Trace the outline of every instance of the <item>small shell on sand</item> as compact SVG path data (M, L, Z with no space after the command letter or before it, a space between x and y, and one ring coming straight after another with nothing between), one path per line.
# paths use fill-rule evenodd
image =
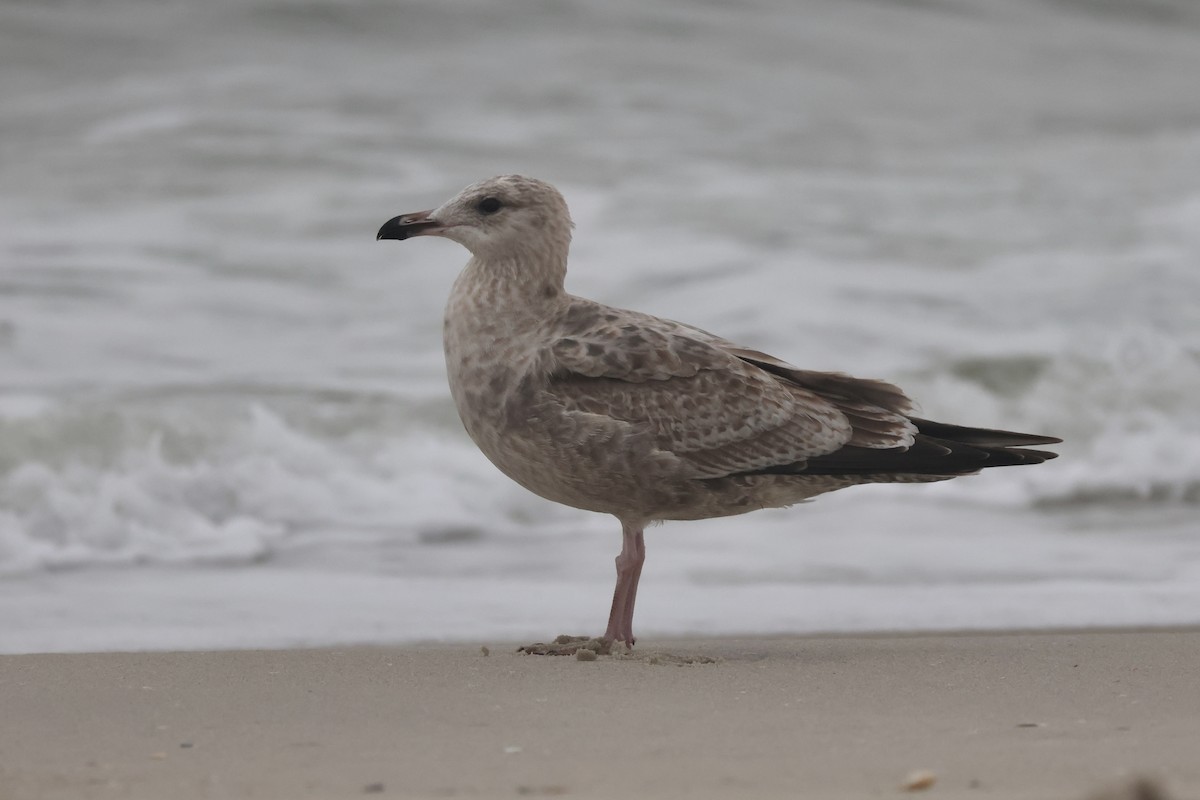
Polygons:
M933 786L936 781L936 775L933 771L925 769L921 769L910 772L901 785L901 789L909 792L926 790Z

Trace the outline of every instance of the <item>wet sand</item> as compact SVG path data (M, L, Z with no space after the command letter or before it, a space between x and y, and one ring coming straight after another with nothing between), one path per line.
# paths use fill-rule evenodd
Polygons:
M1200 630L645 640L631 659L518 656L514 644L441 645L313 650L0 656L0 798L92 798L609 797L799 797L844 798L904 796L903 783L917 769L932 772L931 798L1078 798L1149 775L1173 798L1200 797Z

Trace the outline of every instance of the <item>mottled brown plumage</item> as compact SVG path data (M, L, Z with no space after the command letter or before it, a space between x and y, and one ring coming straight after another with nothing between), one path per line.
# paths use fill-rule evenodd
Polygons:
M687 325L597 303L567 294L564 282L572 226L565 202L552 185L520 176L502 176L474 184L438 209L393 218L380 229L379 239L435 234L463 243L473 255L454 285L444 315L444 342L450 388L465 429L488 458L508 476L542 497L582 509L612 514L622 522L624 540L607 638L632 645L633 606L644 553L643 527L651 521L701 519L793 504L832 490L863 483L939 481L996 466L1039 463L1056 455L1025 447L1058 442L1055 438L947 425L912 417L910 400L893 384L832 373L807 371Z

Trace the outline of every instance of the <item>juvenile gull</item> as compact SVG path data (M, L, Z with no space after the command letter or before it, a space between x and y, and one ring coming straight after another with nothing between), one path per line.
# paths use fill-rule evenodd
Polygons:
M377 240L436 235L461 243L472 255L451 290L444 317L444 347L451 393L468 435L503 473L541 497L577 508L611 514L621 521L623 541L605 640L632 646L634 604L645 553L642 530L653 521L704 519L793 504L826 492L864 483L920 483L973 474L983 468L1044 462L1057 454L1024 447L1060 442L1058 438L944 424L914 417L909 397L890 383L802 369L685 324L604 305L568 294L563 286L573 225L564 199L552 185L530 178L508 174L473 184L437 209L397 216L380 227Z

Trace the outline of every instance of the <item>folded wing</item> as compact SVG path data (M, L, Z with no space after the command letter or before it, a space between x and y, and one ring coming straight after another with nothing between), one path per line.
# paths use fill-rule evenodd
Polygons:
M711 478L776 469L782 465L801 465L809 459L838 451L848 444L865 447L903 447L911 444L916 429L897 408L908 401L892 386L887 393L892 410L875 404L873 396L844 396L805 387L774 374L732 352L728 343L692 328L645 315L618 312L582 301L566 327L567 333L553 345L549 392L570 412L599 415L627 423L653 437L656 446L688 464L695 478ZM863 382L871 387L887 385Z
M910 417L911 402L900 389L886 382L853 378L842 374L801 370L764 353L742 348L698 329L650 316L614 310L581 299L570 309L562 337L552 347L549 392L569 412L601 416L625 423L652 436L657 447L678 457L701 479L745 475L960 475L995 466L1042 462L1056 455L1022 447L1057 442L1055 438L956 426Z

